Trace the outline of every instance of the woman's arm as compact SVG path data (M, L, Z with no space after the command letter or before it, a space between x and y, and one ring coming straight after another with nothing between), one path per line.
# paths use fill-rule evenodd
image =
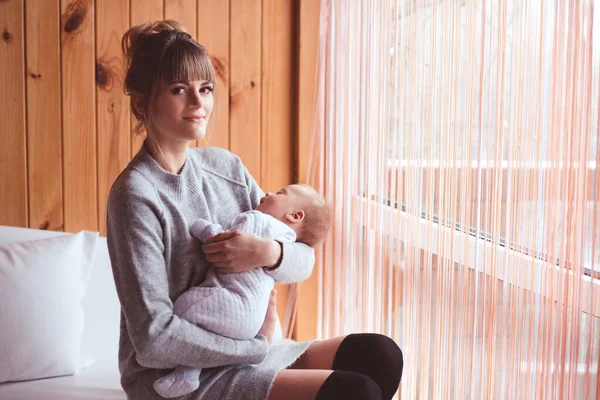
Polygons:
M278 258L281 262L273 267L266 269L267 273L278 283L292 283L302 281L308 278L312 272L315 261L314 249L302 243L297 242L295 243L284 243L279 247ZM250 174L248 170L244 166L244 175L253 210L257 207L264 193ZM273 248L273 243L264 245L264 261L259 265L270 265L272 260L271 255L273 253L268 251L269 247Z
M207 368L235 364L254 364L263 360L268 350L268 342L262 334L251 340L236 340L220 336L200 328L176 316L173 312L173 305L169 297L169 286L164 255L163 231L160 220L162 214L155 201L147 197L156 195L153 187L149 185L133 189L113 188L108 204L107 235L110 256L117 291L129 333L140 364L152 368L171 368L177 365L185 365L198 368Z
M315 261L314 251L311 247L299 242L293 243L281 243L280 248L282 253L280 265L269 268L265 268L266 272L278 283L290 283L299 282L308 279L313 269Z

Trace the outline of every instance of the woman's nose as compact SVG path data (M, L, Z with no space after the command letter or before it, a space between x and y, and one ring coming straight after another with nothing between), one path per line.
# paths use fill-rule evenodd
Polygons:
M274 194L271 192L266 192L265 195L265 197L269 197L270 196Z
M193 90L190 94L190 107L196 108L202 106L202 100L200 94L194 91Z

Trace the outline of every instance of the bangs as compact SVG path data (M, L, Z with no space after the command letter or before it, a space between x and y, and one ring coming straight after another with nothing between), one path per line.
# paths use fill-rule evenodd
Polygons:
M176 82L203 81L208 81L214 84L216 81L214 69L207 53L205 49L195 43L184 40L175 40L165 51L158 66L157 77L159 82L167 83Z

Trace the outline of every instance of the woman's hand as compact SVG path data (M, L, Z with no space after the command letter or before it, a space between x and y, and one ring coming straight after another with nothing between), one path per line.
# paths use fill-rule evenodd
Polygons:
M271 344L277 320L276 305L276 289L273 289L271 292L269 303L265 319L259 333L263 334L267 339L269 345Z
M203 245L203 250L206 256L206 260L220 269L220 272L229 273L237 273L246 272L255 268L266 266L271 267L277 263L281 254L281 247L276 241L263 239L251 234L235 230L221 233L210 238L211 243Z

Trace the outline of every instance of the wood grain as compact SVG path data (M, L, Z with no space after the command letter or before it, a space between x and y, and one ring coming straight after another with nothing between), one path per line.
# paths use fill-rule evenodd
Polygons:
M197 0L167 0L164 5L164 18L167 19L174 20L182 24L190 35L196 39L197 35L196 29L197 21Z
M27 69L26 73L27 85L27 144L29 177L28 181L29 191L29 227L37 229L63 230L63 186L61 112L61 72L60 49L60 25L59 0L43 0L36 2L26 2Z
M0 210L0 225L27 226L28 221L27 208L27 172L26 153L25 80L24 50L23 1L0 2L0 105L0 131L2 135L2 144L0 148Z
M215 105L211 130L208 134L207 139L208 144L212 146L230 149L230 131L229 124L230 112L229 107L230 85L229 79L230 61L230 6L228 1L216 0L202 0L197 10L197 41L207 49L217 76L217 87L215 93Z
M298 164L297 171L297 181L303 183L307 182L308 167L311 138L315 124L316 97L318 80L317 71L317 64L319 41L319 0L302 0L299 5L300 10L298 39L299 45L298 70L298 131L296 148Z
M129 98L123 91L123 85L125 69L121 46L121 38L129 27L129 4L120 0L97 0L96 7L96 19L97 23L96 32L97 51L96 70L96 83L98 134L98 224L100 233L105 236L106 226L106 210L108 195L112 184L119 174L126 166L130 158L131 136Z
M263 4L262 45L261 126L261 166L262 188L266 191L275 191L292 182L294 178L291 169L283 169L279 166L289 163L293 160L294 140L296 133L296 117L294 109L296 101L296 94L294 76L289 72L295 70L295 38L294 25L289 22L293 20L294 4L293 0L264 0Z
M95 71L94 6L90 0L62 0L61 5L62 16L61 31L62 57L62 92L64 193L64 231L75 232L84 229L97 231L97 158L96 115L94 81Z
M231 10L230 29L232 39L230 43L231 54L230 71L230 146L232 151L240 157L260 186L262 184L261 169L261 44L261 0L256 0L237 1Z

